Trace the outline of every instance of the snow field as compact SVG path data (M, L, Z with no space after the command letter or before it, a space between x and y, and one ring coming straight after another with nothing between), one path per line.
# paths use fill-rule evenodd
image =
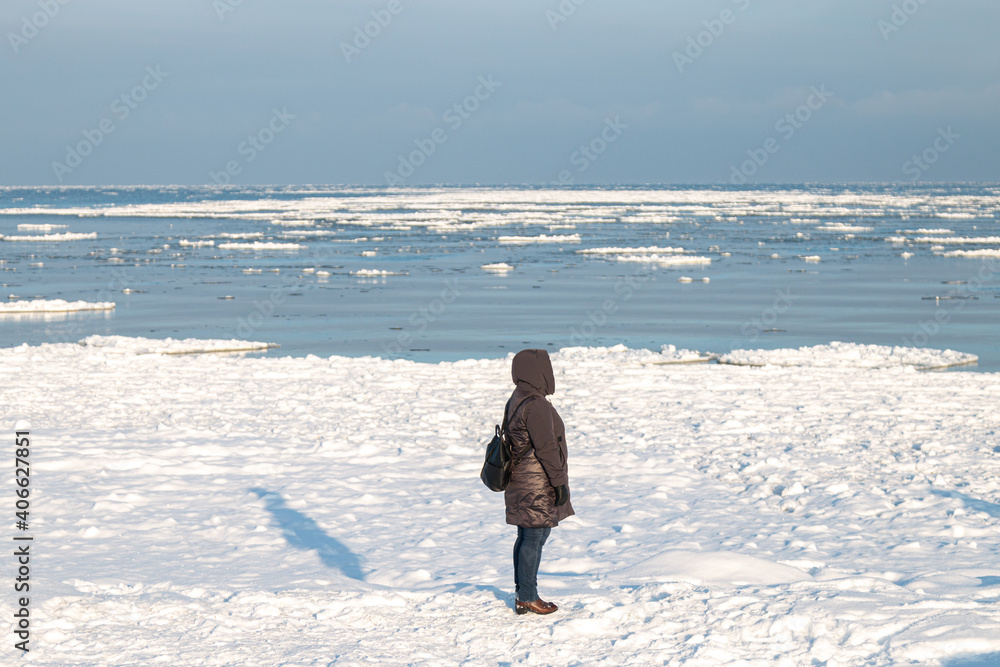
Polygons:
M509 393L509 359L428 364L367 358L253 358L116 353L99 347L62 344L0 349L0 421L9 433L18 419L30 420L33 443L33 530L40 547L32 603L34 648L22 662L50 665L147 663L224 665L409 664L936 665L954 657L1000 653L1000 504L1000 454L995 452L1000 375L982 373L919 373L909 367L871 368L813 363L795 368L663 364L698 354L667 347L659 353L618 348L571 348L552 355L558 392L552 399L566 422L575 517L554 529L543 558L539 590L562 607L553 617L518 617L511 612L513 528L503 524L503 500L478 482L483 447ZM10 631L11 596L0 596L0 631Z

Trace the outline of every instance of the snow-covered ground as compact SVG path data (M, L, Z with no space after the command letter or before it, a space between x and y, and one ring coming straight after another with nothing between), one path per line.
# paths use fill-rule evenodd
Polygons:
M930 373L903 366L867 368L873 349L824 362L834 351L788 354L797 367L675 363L703 356L687 350L567 349L553 355L558 391L552 399L566 422L575 517L555 529L543 557L539 591L562 607L551 617L512 614L511 528L503 523L503 501L478 480L483 448L511 388L508 359L422 364L404 360L150 354L152 343L139 340L109 346L62 344L0 349L0 424L11 439L18 420L30 422L32 444L32 651L19 662L42 665L121 664L275 665L386 664L951 665L1000 653L1000 412L1000 375L968 372ZM0 598L0 632L10 640L14 595L7 584ZM13 558L2 558L6 582L13 580Z
M935 369L972 364L977 361L976 355L950 350L938 350L919 348L855 344L834 341L830 344L792 349L762 350L737 350L721 355L720 362L739 365L756 366L774 365L791 367L814 366L834 366L864 368L875 368L893 366L909 366L922 370Z

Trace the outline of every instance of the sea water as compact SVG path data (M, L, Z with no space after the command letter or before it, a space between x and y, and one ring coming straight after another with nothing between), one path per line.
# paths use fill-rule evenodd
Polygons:
M270 355L363 355L431 361L502 356L525 347L607 346L619 344L656 350L666 344L715 354L737 349L798 347L836 341L952 349L979 355L978 370L1000 371L1000 256L1000 186L993 184L949 185L799 185L758 187L664 186L541 188L531 187L97 187L0 189L0 282L3 300L54 299L115 302L114 311L0 316L0 346L78 341L91 334L168 338L236 338L280 344ZM48 240L43 237L67 233L97 234L80 240ZM614 248L616 252L581 253L594 248ZM510 270L481 268L504 263Z

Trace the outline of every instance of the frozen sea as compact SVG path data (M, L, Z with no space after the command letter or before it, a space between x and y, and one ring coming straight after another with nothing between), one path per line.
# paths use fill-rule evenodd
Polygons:
M735 349L797 348L836 341L955 350L979 355L978 370L1000 371L996 332L1000 309L1000 185L798 185L743 188L668 186L544 188L526 187L97 187L0 189L0 303L42 299L115 303L113 311L0 315L0 347L51 342L74 342L92 335L254 340L280 344L269 356L373 356L431 361L502 357L522 347L625 346L658 350L665 344L719 355Z
M0 595L0 635L15 637L16 610L30 608L31 652L14 655L19 664L386 665L420 664L946 667L1000 664L1000 422L997 340L998 186L789 186L762 188L93 188L0 190L0 272L7 298L0 300L0 434L22 434L17 464L32 473L18 537L31 537L30 603ZM524 346L551 346L557 393L550 398L567 424L574 515L553 531L540 569L539 590L561 606L551 617L513 615L510 526L503 524L503 500L478 480L483 447L510 391L509 354ZM282 347L249 355L198 354L255 347L257 341ZM10 583L19 564L7 557L0 573ZM947 364L958 372L921 372Z

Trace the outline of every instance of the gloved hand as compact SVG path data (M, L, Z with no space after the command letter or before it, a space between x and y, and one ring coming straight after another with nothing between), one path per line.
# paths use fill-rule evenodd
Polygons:
M569 489L567 485L562 485L555 488L556 499L555 500L555 506L559 507L567 503L569 499L570 495Z

